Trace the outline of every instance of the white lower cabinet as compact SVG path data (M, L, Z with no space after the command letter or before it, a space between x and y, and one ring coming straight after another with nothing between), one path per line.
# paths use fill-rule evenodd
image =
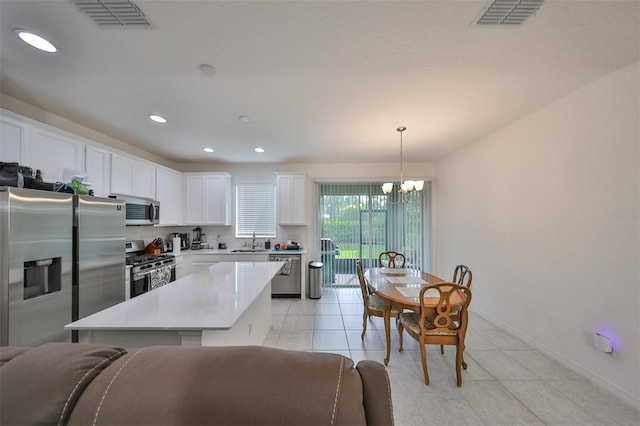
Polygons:
M175 271L176 275L176 280L182 278L187 275L185 272L185 268L184 257L181 255L176 255L178 256L173 256L175 257L176 265Z
M196 273L202 272L212 265L219 262L223 260L223 256L214 254L194 254L188 253L181 256L184 258L184 272L185 276Z
M201 254L192 252L188 252L180 256L184 259L184 276L205 271L206 269L214 264L221 262L265 262L269 260L269 252L259 253L231 253L217 254L213 253L209 254Z

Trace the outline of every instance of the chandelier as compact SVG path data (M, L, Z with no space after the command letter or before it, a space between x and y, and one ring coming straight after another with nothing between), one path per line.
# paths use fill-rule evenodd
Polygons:
M400 132L400 182L398 191L398 196L396 201L392 201L390 195L393 190L393 183L389 182L382 185L383 193L389 196L389 202L392 204L397 204L401 202L405 204L409 202L408 194L412 191L421 191L425 185L423 180L416 181L412 180L403 180L403 133L407 128L402 126L397 128L397 131Z

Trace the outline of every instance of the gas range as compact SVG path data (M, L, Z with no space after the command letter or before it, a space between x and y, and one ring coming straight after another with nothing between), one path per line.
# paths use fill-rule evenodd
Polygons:
M126 289L127 299L138 296L146 292L150 291L174 281L175 281L176 265L175 256L168 254L153 254L145 253L146 247L143 240L126 241L125 251L126 265L131 266L130 277L130 282Z
M168 254L152 254L144 253L145 249L144 240L135 240L131 241L127 241L125 250L127 266L132 266L132 275L141 272L146 272L163 267L175 265L175 256Z
M134 273L150 269L154 269L175 264L175 257L171 255L163 254L156 255L150 254L143 254L130 257L126 259L126 263L128 266L132 266L132 272Z

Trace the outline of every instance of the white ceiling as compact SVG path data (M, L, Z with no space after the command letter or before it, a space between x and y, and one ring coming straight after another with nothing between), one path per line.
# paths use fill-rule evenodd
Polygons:
M488 2L452 0L410 1L197 1L142 0L135 2L153 24L149 29L107 29L97 26L69 0L0 0L0 80L1 92L178 163L210 162L381 162L397 160L399 148L398 126L404 125L404 161L434 161L571 92L601 76L640 58L640 0L546 0L536 14L520 26L478 26L473 23ZM30 29L48 37L62 49L59 54L43 54L23 44L13 33L14 28ZM169 123L158 126L147 119L148 112L167 116ZM210 78L197 69L204 62L216 66L217 74ZM215 148L213 155L201 152L204 145ZM264 155L253 152L254 146L265 147ZM241 114L251 119L246 124L237 119Z

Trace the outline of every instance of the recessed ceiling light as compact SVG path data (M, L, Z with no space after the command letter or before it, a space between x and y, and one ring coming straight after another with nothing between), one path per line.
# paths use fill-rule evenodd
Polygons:
M209 64L200 64L199 66L199 70L204 74L208 76L214 76L216 73L216 68L213 66Z
M166 118L165 118L162 116L155 114L149 114L149 118L153 121L157 123L164 124L167 122Z
M260 147L257 147L253 150L258 153L263 153L265 150L264 149Z
M214 151L214 149L210 147L205 147L204 146L203 151L209 153L213 153Z
M244 123L248 123L250 121L249 117L244 115L241 115L238 117L239 121L240 121Z
M59 51L57 47L52 43L41 36L31 32L24 30L20 29L16 29L15 32L18 37L23 41L31 46L36 48L42 51L50 53L54 53Z

